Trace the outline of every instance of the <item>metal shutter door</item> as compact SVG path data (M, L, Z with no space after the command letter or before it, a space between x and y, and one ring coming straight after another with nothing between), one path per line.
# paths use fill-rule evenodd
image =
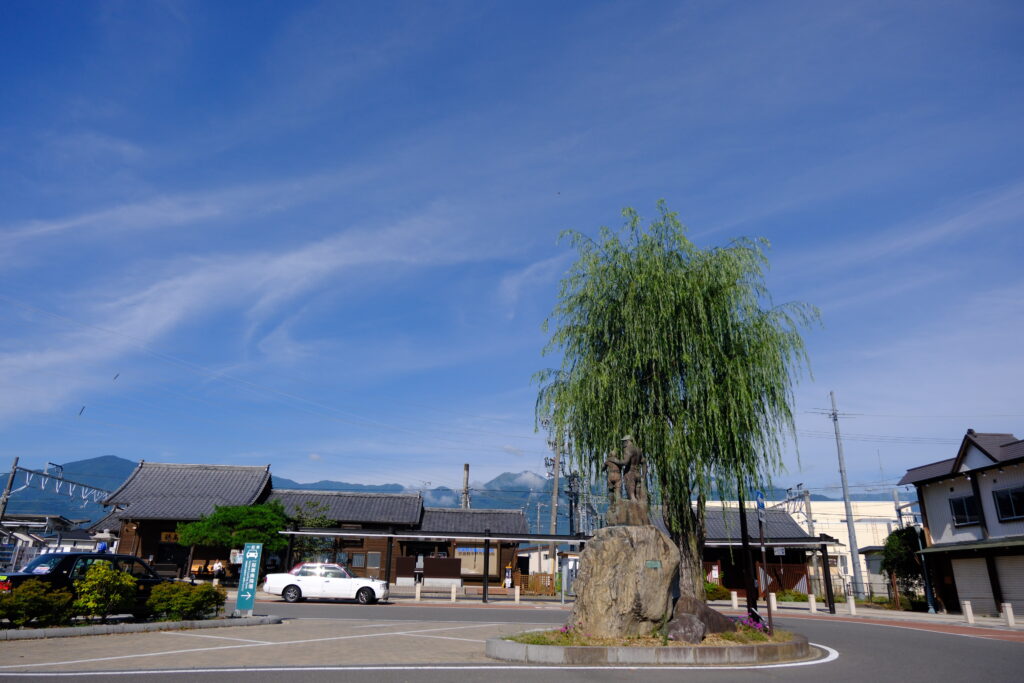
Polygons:
M1015 615L1024 615L1024 556L996 557L996 566L1004 601L1011 603Z
M976 615L997 615L998 613L994 600L985 560L981 559L953 559L952 564L958 596L961 602L970 600L973 610Z

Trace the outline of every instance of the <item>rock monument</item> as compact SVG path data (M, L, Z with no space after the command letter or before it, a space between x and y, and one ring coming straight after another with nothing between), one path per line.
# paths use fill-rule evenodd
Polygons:
M651 524L648 506L647 473L642 451L635 445L630 435L622 438L621 454L614 451L608 455L603 466L607 479L609 506L606 516L608 526L597 531L585 547L580 560L580 572L575 582L577 597L569 624L586 634L597 637L624 637L651 634L662 629L670 639L698 644L707 634L735 630L735 625L730 619L707 607L703 600L686 597L676 599L680 553L667 535Z

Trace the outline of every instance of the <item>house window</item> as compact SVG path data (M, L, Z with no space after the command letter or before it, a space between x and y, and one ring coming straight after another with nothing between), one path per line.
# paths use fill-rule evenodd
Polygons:
M380 569L381 552L367 552L367 569Z
M1008 521L1024 518L1024 487L993 491L998 517L1000 521Z
M958 497L949 499L955 526L963 526L977 524L980 522L977 502L973 495Z

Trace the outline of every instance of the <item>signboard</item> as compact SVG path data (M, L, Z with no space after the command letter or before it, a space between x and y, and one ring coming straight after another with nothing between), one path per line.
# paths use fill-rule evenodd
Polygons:
M757 509L761 510L765 509L766 505L765 504L765 494L761 491L756 491L756 499Z
M776 546L772 549L774 550L774 555L777 556L785 556L786 552L786 547Z
M766 512L764 508L759 508L757 512L758 517L758 521L762 524L766 522Z
M247 543L243 551L242 566L239 576L238 589L236 601L236 611L246 613L247 616L251 616L254 605L258 582L262 544L256 543Z
M166 543L177 543L179 539L179 536L177 532L160 532L160 541Z
M237 549L231 549L229 552L229 564L241 564L242 562L243 550Z
M657 569L661 569L661 562L658 560L647 560L645 564L646 568Z

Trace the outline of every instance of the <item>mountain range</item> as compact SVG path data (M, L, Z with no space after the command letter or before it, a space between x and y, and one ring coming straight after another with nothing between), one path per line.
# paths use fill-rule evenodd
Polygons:
M534 530L547 531L550 517L551 479L529 471L516 473L506 472L485 483L473 482L470 486L471 507L483 509L523 509L530 524ZM97 520L106 513L102 506L89 500L83 501L79 495L69 496L64 486L61 493L54 492L52 483L42 490L37 476L27 487L24 473L19 472L15 479L7 512L61 515L72 520ZM387 493L420 492L427 507L459 507L461 499L461 491L442 486L422 489L408 488L396 483L373 485L331 480L303 483L273 475L273 487L280 489L359 491ZM62 464L64 479L111 492L127 479L138 463L118 456L105 455ZM890 493L856 493L851 495L851 500L890 500ZM775 488L764 491L768 500L783 500L786 496L786 490ZM568 510L568 501L564 489L561 485L559 509ZM835 499L812 493L812 500L826 501ZM566 531L567 519L559 519L560 532ZM6 482L8 473L0 474L0 482ZM58 470L50 466L51 475ZM595 487L594 494L603 493Z

